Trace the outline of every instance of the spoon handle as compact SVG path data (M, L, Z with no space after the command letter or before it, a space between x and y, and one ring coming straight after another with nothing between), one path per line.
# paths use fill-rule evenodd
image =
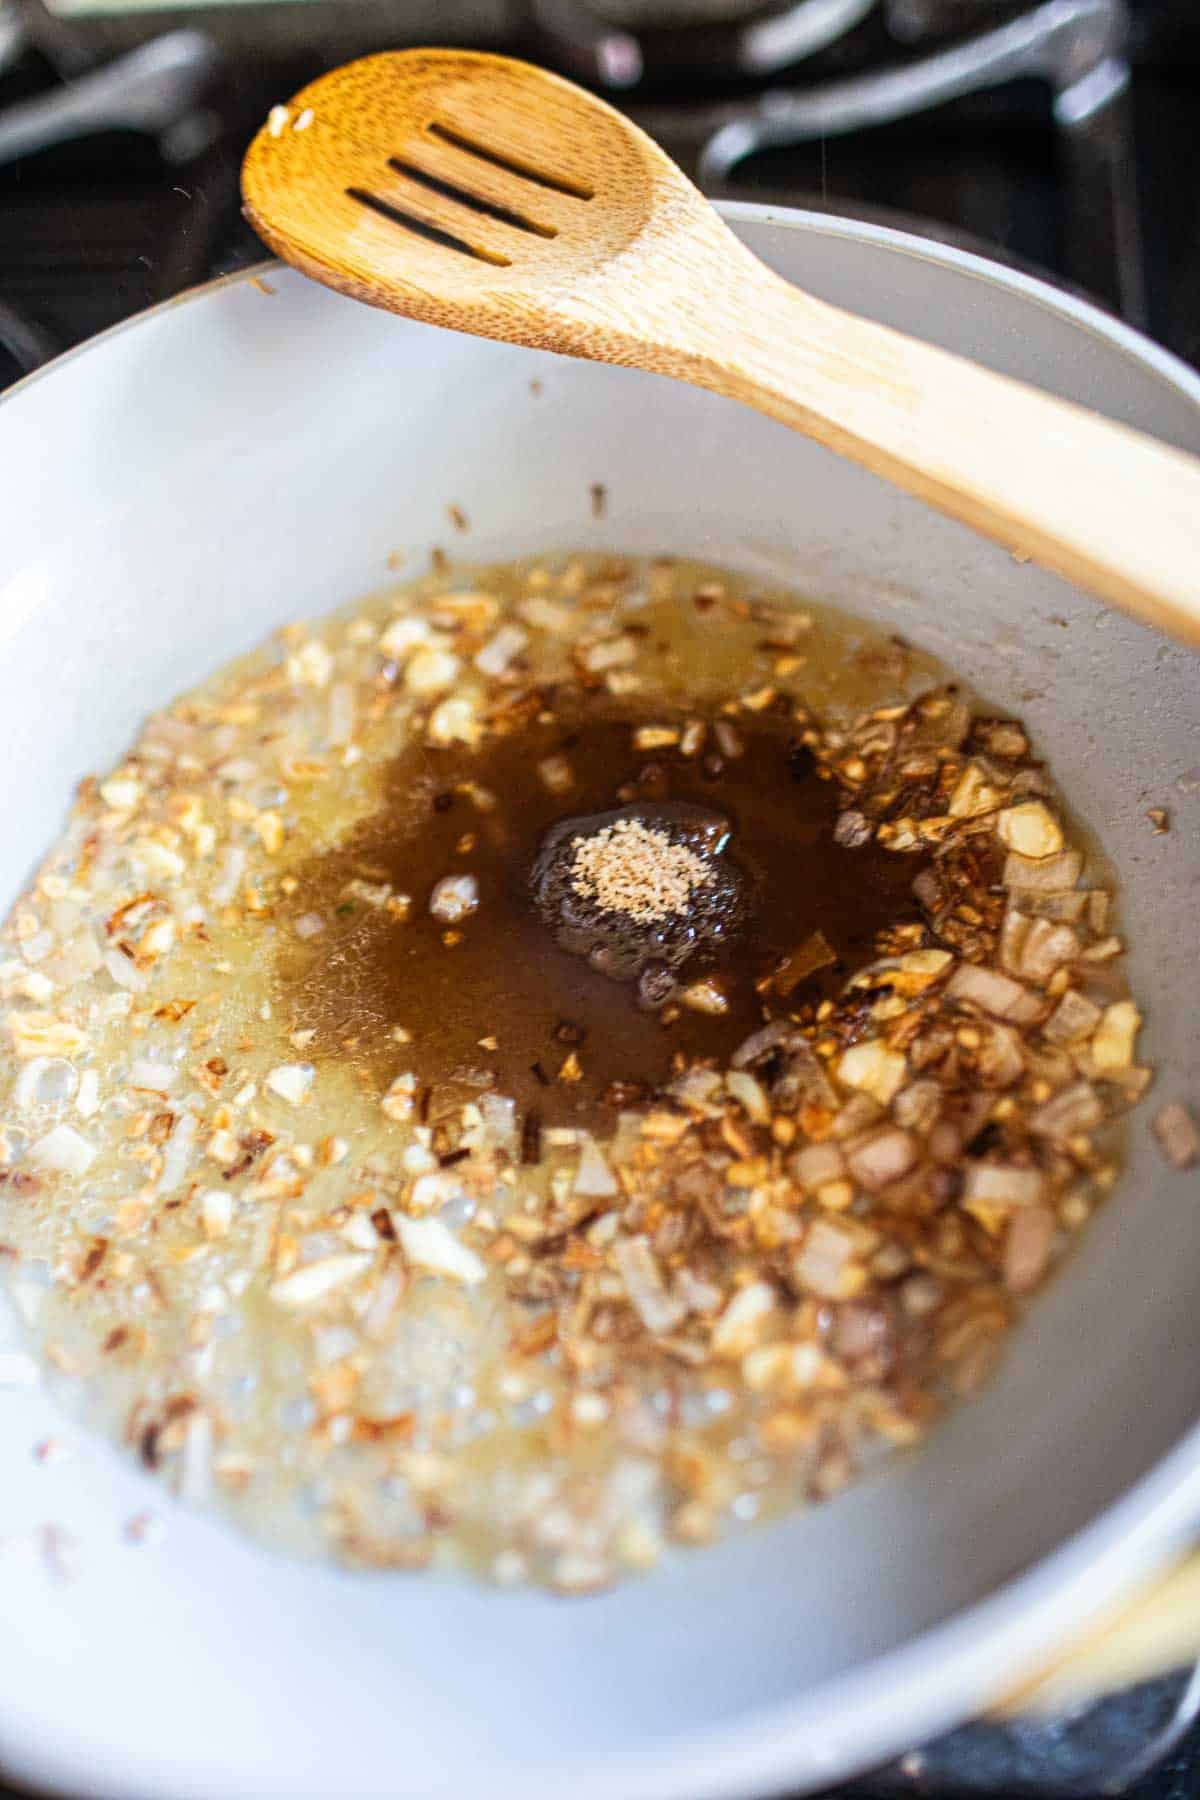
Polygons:
M1145 622L1200 646L1200 460L949 353L828 305L787 284L732 244L723 253L720 278L675 284L677 303L650 345L645 315L637 321L642 363L742 402L812 437L1025 557L1100 595Z

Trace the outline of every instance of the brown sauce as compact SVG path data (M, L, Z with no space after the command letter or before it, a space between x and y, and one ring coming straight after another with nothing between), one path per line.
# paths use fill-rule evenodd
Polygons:
M802 1014L874 956L877 931L918 916L911 885L923 859L868 846L844 849L832 834L842 802L835 783L821 777L786 715L738 716L742 755L719 756L710 733L706 754L686 758L677 747L646 754L633 748L633 732L650 717L646 705L619 710L611 700L574 696L509 735L489 737L478 750L411 745L381 771L381 804L337 846L299 865L287 914L320 913L327 928L309 943L291 939L279 954L280 1001L292 1030L316 1032L304 1053L314 1060L349 1057L385 1087L402 1070L414 1070L429 1090L432 1117L473 1089L494 1088L547 1122L611 1126L615 1107L649 1096L671 1077L675 1053L725 1062L740 1042L774 1013ZM531 876L544 834L562 819L638 804L684 803L720 812L733 827L727 852L744 884L741 926L715 955L689 960L681 980L713 971L725 987L729 1009L718 1017L670 1004L659 1012L639 1007L633 983L612 980L557 944L533 901ZM781 961L819 930L838 959L781 998L762 989ZM478 909L452 928L429 914L429 894L444 876L470 873L478 882ZM405 920L349 894L351 882L386 883L413 901ZM567 757L575 779L565 792L548 790L537 765L557 753ZM496 803L482 811L469 790L484 787Z

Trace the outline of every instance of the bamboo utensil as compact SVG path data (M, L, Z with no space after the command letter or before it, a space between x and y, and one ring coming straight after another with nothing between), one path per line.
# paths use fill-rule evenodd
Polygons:
M368 303L458 330L669 375L743 402L787 424L1149 623L1200 644L1200 462L1096 415L826 304L781 280L744 249L705 199L651 140L610 106L554 74L507 58L450 50L417 50L371 56L324 75L273 113L248 150L242 177L247 216L268 245L304 273Z

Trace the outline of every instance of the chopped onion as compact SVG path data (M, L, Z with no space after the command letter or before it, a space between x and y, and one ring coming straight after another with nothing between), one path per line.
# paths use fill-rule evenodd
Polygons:
M235 898L244 875L247 859L246 850L238 845L227 850L222 860L217 878L211 889L212 899L219 905L228 905Z
M843 1053L837 1065L838 1077L847 1086L864 1091L883 1107L888 1106L903 1083L908 1070L905 1057L878 1041L870 1040L852 1046Z
M759 1082L746 1071L733 1069L725 1076L725 1086L744 1109L751 1120L757 1124L766 1124L770 1118L770 1109L765 1092Z
M788 1022L777 1020L769 1023L747 1037L731 1056L731 1066L735 1069L750 1068L770 1055L776 1048L795 1035L795 1027Z
M833 1347L838 1357L852 1361L865 1356L877 1356L886 1346L890 1337L891 1327L887 1310L881 1305L856 1302L838 1307L833 1336Z
M793 1260L793 1274L800 1285L821 1297L836 1298L841 1294L846 1267L854 1255L854 1244L849 1235L829 1220L819 1218L811 1227L799 1252Z
M516 1105L514 1098L492 1092L484 1092L480 1097L478 1103L485 1129L493 1145L501 1149L510 1149L515 1145L517 1136Z
M26 1062L20 1071L13 1089L13 1100L19 1110L30 1110L37 1106L70 1100L76 1089L77 1077L70 1063L63 1058L37 1057Z
M497 677L503 674L515 657L519 655L528 643L528 633L520 626L510 623L501 626L475 656L475 665L485 675Z
M987 1088L1000 1089L1010 1087L1021 1079L1027 1067L1020 1036L1011 1028L997 1023L989 1029L985 1041L978 1054L977 1073L980 1080Z
M871 1095L860 1093L847 1102L838 1113L833 1125L834 1137L844 1141L857 1137L877 1123L883 1115L884 1110Z
M369 1253L347 1251L338 1253L308 1263L270 1285L270 1297L275 1303L288 1309L299 1309L315 1303L348 1285L365 1272L372 1259Z
M211 1489L211 1470L214 1435L212 1420L205 1411L198 1409L187 1418L177 1477L177 1490L180 1498L188 1504L198 1505L205 1499Z
M426 729L427 739L432 744L444 747L459 743L474 747L482 740L484 728L479 715L479 701L474 694L459 693L450 695L438 705L430 716Z
M178 1070L167 1064L143 1059L133 1061L130 1066L127 1078L127 1086L165 1094L174 1086L178 1076Z
M192 1157L197 1131L197 1120L193 1114L184 1111L179 1117L167 1141L159 1187L160 1193L169 1194L178 1186L187 1170Z
M1033 1206L1043 1198L1046 1180L1040 1171L1025 1167L969 1161L964 1168L963 1202L1002 1206Z
M354 688L350 682L335 682L330 690L328 713L328 741L332 747L343 747L350 742L354 734L355 718Z
M386 1266L371 1296L363 1317L363 1327L367 1337L374 1341L381 1341L388 1334L395 1310L406 1284L405 1272L398 1258L393 1258L390 1266Z
M618 1183L608 1162L591 1134L585 1134L579 1162L574 1179L573 1190L576 1195L589 1198L606 1198L614 1196L620 1191Z
M233 1211L233 1196L228 1188L205 1190L200 1197L200 1210L206 1236L211 1240L226 1236L232 1221Z
M471 873L444 877L433 888L429 903L429 912L441 922L453 924L461 921L477 908L479 901L478 881Z
M1004 1246L1003 1275L1005 1284L1011 1291L1019 1293L1028 1292L1037 1285L1045 1271L1057 1231L1057 1221L1053 1212L1044 1207L1034 1205L1020 1208L1010 1222Z
M969 1002L998 1018L1021 1024L1034 1022L1042 1013L1042 1002L1020 983L997 970L973 964L959 964L945 990L955 998Z
M292 1106L299 1106L308 1094L314 1079L315 1071L312 1065L302 1064L281 1064L270 1070L265 1079L265 1086Z
M1041 893L1032 889L1025 889L1021 894L1021 907L1030 916L1074 925L1081 920L1088 907L1088 895L1085 890L1079 889Z
M777 1306L777 1291L767 1282L755 1281L740 1289L725 1308L713 1329L711 1343L714 1354L739 1358L760 1342L767 1321Z
M858 1184L874 1193L908 1173L917 1162L919 1153L917 1142L910 1133L898 1128L887 1128L846 1148L846 1159L851 1175Z
M934 1161L944 1166L951 1166L956 1163L961 1152L963 1143L963 1136L960 1128L948 1120L938 1120L930 1130L928 1137L928 1151Z
M922 1079L913 1082L898 1092L892 1104L892 1110L898 1124L907 1129L927 1133L933 1128L942 1110L943 1094L939 1083L931 1079Z
M784 1053L783 1070L769 1083L772 1097L778 1105L799 1109L804 1105L834 1109L838 1106L838 1098L823 1067L810 1043L796 1034L788 1038Z
M1135 1042L1142 1023L1141 1016L1135 1003L1126 999L1116 1002L1105 1009L1102 1019L1091 1041L1090 1050L1093 1066L1103 1075L1128 1069L1132 1065Z
M37 1168L75 1176L85 1174L97 1155L94 1147L77 1131L71 1126L60 1124L30 1146L28 1154L29 1160Z
M644 1236L623 1237L614 1244L612 1254L630 1301L648 1331L657 1335L671 1332L681 1323L685 1315L685 1307L679 1299L668 1291L648 1240Z
M402 1249L410 1264L448 1277L470 1287L486 1279L487 1267L473 1249L462 1243L442 1220L430 1217L415 1219L396 1213L394 1221Z
M1200 1130L1187 1107L1179 1102L1170 1102L1159 1110L1152 1123L1152 1128L1165 1158L1175 1169L1186 1169L1200 1161Z
M729 1010L729 998L716 978L705 976L691 983L680 991L678 998L683 1005L694 1011L709 1015L721 1015Z
M692 1270L685 1267L677 1271L674 1280L674 1289L681 1301L689 1312L704 1313L713 1311L720 1303L723 1296L719 1287L696 1276Z
M426 619L415 616L400 616L384 630L379 640L379 648L386 657L398 661L403 660L420 644L428 642L433 636L432 627Z
M805 1146L791 1158L790 1169L797 1182L806 1193L810 1193L829 1182L840 1179L845 1174L845 1161L839 1145L833 1141Z
M1043 1036L1054 1043L1070 1045L1092 1035L1102 1016L1101 1008L1075 989L1069 989L1063 996L1058 1007L1043 1027Z
M1040 985L1044 984L1059 967L1073 960L1079 953L1081 947L1079 938L1070 925L1037 917L1030 922L1020 949L1017 972L1026 979Z
M75 1102L76 1111L84 1118L92 1117L99 1108L99 1075L95 1069L87 1069L81 1075Z
M410 1204L416 1214L423 1215L448 1205L459 1198L464 1191L460 1179L455 1171L436 1169L418 1176L411 1191Z
M1007 809L999 814L996 824L997 833L1007 848L1028 858L1042 861L1061 852L1063 848L1063 834L1058 821L1041 800L1031 800Z
M1092 1129L1100 1123L1103 1117L1103 1108L1093 1088L1087 1082L1080 1082L1068 1088L1033 1111L1029 1118L1029 1129L1037 1134L1061 1140Z
M668 1090L672 1098L685 1107L704 1109L714 1102L722 1087L722 1077L718 1071L692 1066L671 1082Z
M1074 889L1082 873L1083 859L1080 851L1064 850L1040 859L1030 858L1013 851L1006 858L1002 875L1003 885L1010 890L1028 889L1043 893Z
M134 963L117 949L111 949L105 952L103 962L113 980L124 989L136 992L143 991L147 984L147 977L135 967Z

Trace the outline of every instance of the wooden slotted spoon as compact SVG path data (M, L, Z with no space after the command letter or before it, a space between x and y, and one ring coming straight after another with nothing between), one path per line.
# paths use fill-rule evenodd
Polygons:
M607 104L550 73L506 58L451 50L416 50L368 57L323 76L273 113L244 159L243 192L248 219L273 250L308 275L375 306L462 331L666 374L741 401L837 450L988 536L1161 628L1200 644L1200 462L1078 408L820 301L780 279L746 250L703 197L650 139Z

